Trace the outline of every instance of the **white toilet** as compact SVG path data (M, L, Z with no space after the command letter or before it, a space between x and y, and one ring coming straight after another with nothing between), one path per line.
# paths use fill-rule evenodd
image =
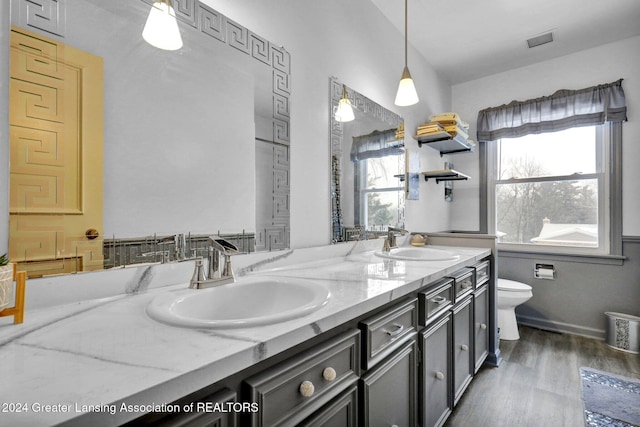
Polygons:
M498 318L498 326L500 330L500 339L505 340L517 340L520 338L515 314L515 307L529 300L532 296L531 286L520 282L499 278L498 281L497 298Z

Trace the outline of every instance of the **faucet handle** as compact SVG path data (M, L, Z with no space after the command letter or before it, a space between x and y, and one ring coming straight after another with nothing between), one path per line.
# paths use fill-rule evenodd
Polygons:
M194 273L190 281L189 288L197 288L199 283L203 283L206 279L204 271L203 262L202 258L198 258L195 262L195 266Z

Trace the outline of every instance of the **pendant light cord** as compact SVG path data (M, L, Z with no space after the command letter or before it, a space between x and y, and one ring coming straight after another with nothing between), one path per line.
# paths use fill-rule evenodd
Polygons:
M408 67L408 58L407 60L408 54L408 4L408 0L405 0L405 53L405 67Z

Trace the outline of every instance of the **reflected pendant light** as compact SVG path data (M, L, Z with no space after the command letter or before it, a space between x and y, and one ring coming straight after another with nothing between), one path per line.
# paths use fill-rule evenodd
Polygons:
M408 106L416 104L419 100L414 83L409 72L407 59L408 55L408 0L405 0L405 38L404 43L405 65L398 88L395 100L395 105L400 106Z
M339 101L338 107L335 114L335 120L339 122L347 122L351 121L355 119L353 108L349 99L347 95L346 85L343 84L342 95Z
M151 8L149 15L142 33L143 39L151 45L160 49L167 50L179 50L183 45L175 13L170 0L155 0Z

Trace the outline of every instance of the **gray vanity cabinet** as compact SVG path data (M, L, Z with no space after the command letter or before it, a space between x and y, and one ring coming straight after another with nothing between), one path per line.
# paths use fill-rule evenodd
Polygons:
M488 320L489 310L488 287L486 284L479 287L474 291L473 298L474 330L474 374L478 371L484 362L488 355L488 347L489 343L488 328L489 323Z
M472 302L472 296L470 295L456 303L452 310L453 320L453 343L452 350L453 372L453 405L455 406L471 381L474 373L473 323Z
M475 273L475 288L473 294L474 335L474 357L475 363L474 370L474 374L478 371L488 356L489 350L489 288L491 279L490 268L490 260L485 260L474 265Z
M359 325L363 335L363 343L362 366L366 371L360 380L362 393L361 400L362 425L370 427L409 426L417 426L417 350L418 302L415 297L395 305L362 321Z
M415 332L413 337L403 345L386 360L365 374L361 380L362 388L362 411L363 425L370 427L409 427L417 425L417 353Z
M451 354L452 328L452 314L447 311L436 318L434 322L430 323L420 335L420 340L422 352L422 365L420 382L421 398L421 427L431 427L442 426L450 414L452 406L451 398L452 380L452 371L450 362Z
M135 421L132 425L138 426L145 425L151 425L159 427L240 427L238 420L238 411L233 409L233 405L237 402L236 393L227 389L223 389L208 397L194 402L193 410L187 412L166 416L157 420L155 416L161 414L150 414L146 417Z
M354 384L339 396L319 410L298 426L302 427L358 427L358 385Z
M360 371L360 335L358 329L347 331L254 376L245 380L248 391L248 401L258 403L259 411L251 414L250 426L258 427L294 426L299 424L318 411L330 411L323 406L330 403L341 393L357 384Z

